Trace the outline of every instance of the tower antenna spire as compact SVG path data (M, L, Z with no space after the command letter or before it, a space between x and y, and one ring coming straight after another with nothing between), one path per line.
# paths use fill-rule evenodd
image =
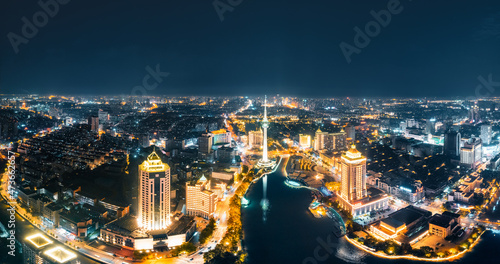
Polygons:
M264 120L267 120L267 95L265 95L264 111Z

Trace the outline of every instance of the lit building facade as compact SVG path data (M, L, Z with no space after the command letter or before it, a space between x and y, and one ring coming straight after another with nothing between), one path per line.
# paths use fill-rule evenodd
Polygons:
M213 216L216 209L216 203L218 199L218 193L211 189L211 182L203 176L194 184L186 183L186 214L188 215L199 216L208 219Z
M311 136L309 135L300 134L299 137L299 144L301 148L310 148L311 146Z
M352 144L352 148L344 154L341 158L341 196L345 199L349 201L353 201L362 199L367 196L366 179L366 158L362 156L360 152Z
M332 142L328 144L328 146L329 150L333 151L337 151L346 149L347 145L347 135L344 130L341 130L341 131L337 133L333 133L329 134L329 142Z
M231 134L230 132L225 130L226 129L219 129L221 130L211 131L211 133L213 136L213 145L220 144L227 144L231 143Z
M475 167L481 162L482 154L482 143L480 139L475 138L467 141L464 145L465 146L460 149L460 163L464 165L469 166Z
M491 143L492 137L492 126L489 124L484 124L482 125L481 126L481 132L480 137L481 139L483 144L487 145Z
M322 132L319 127L318 130L316 132L314 140L314 149L315 151L319 151L323 150L327 148L328 138L328 132Z
M249 134L248 141L249 139L249 144L250 148L259 148L263 146L263 132L261 128L260 130L254 131L250 131Z
M147 230L158 230L167 228L170 223L170 167L161 161L160 157L153 151L139 167L139 199L138 222L140 227Z
M351 149L341 156L340 166L341 174L341 184L340 195L337 195L338 201L340 206L351 213L353 217L361 215L367 214L374 210L386 209L388 205L388 198L387 194L380 195L373 197L369 197L366 184L366 158L352 145Z

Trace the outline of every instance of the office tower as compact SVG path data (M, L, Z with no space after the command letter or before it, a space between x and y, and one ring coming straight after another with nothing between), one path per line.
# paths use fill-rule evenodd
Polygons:
M99 109L98 114L99 121L102 125L103 124L109 121L109 114L101 109Z
M300 134L299 137L299 144L301 148L310 148L311 146L311 136L309 135Z
M142 134L140 134L139 137L139 141L140 145L144 148L146 148L150 146L150 139L148 134L146 133Z
M470 108L469 113L469 121L472 123L477 123L481 121L479 110L479 106L478 108L477 104L475 104Z
M213 138L213 134L209 133L205 133L200 137L198 139L199 152L203 153L208 154L212 152Z
M481 126L481 132L480 137L481 139L483 144L488 145L491 143L492 135L492 126L489 124L484 124L482 125Z
M230 132L225 130L226 129L221 129L219 130L211 131L211 133L213 136L213 145L222 144L226 144L231 143L231 134Z
M252 148L258 148L263 146L263 132L261 128L260 130L254 131L250 131L249 134L249 138L248 136L249 143L248 145Z
M199 216L208 219L213 216L216 209L217 193L211 190L211 182L203 176L195 183L186 182L186 214L189 215Z
M425 125L426 125L425 129L425 133L428 134L434 134L435 132L435 121L437 120L433 119L427 119Z
M481 139L473 138L472 138L467 141L461 149L460 152L460 163L469 166L469 165L475 168L476 167L478 163L480 163L482 155L482 144Z
M328 138L328 132L322 132L319 127L318 130L316 132L314 140L314 149L315 151L319 151L327 148Z
M460 154L460 149L461 135L458 131L448 130L445 134L444 140L444 144L443 149L444 155L446 155L453 158L458 157Z
M236 149L231 147L222 147L218 149L217 150L217 160L222 163L234 163L235 161L236 153Z
M93 131L97 133L99 132L99 118L96 116L90 116L88 119L88 125L90 126L90 130Z
M407 120L407 124L406 128L419 128L419 124L417 120L413 119L409 119Z
M329 141L328 145L328 149L332 151L337 151L346 149L347 145L347 135L343 129L342 128L341 132L329 134L328 141Z
M357 200L361 200L367 196L366 179L366 158L356 149L355 145L352 145L350 150L341 156L341 195L344 200L351 202Z
M353 126L346 126L345 129L346 134L348 139L352 140L350 141L355 141L356 139L355 131L355 127Z
M170 167L161 161L160 157L153 151L142 164L139 165L139 197L138 222L140 227L147 230L156 230L165 229L170 223Z

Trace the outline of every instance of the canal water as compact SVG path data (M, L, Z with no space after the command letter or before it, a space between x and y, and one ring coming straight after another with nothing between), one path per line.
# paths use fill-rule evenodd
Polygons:
M377 258L357 249L342 238L338 239L332 232L337 228L336 223L329 218L316 218L308 211L308 207L312 200L311 191L306 189L298 189L289 187L284 184L285 178L279 170L268 176L267 191L266 197L269 201L270 209L267 214L266 221L263 221L263 214L260 202L263 196L263 185L261 180L250 187L246 197L251 202L249 206L242 209L242 216L244 235L244 246L248 253L248 264L285 263L309 264L320 263L364 263L368 264L391 263L395 264L406 263L424 263L415 261L403 260L391 260ZM455 263L499 263L500 251L500 233L488 231L482 238L479 244L463 258L453 262Z

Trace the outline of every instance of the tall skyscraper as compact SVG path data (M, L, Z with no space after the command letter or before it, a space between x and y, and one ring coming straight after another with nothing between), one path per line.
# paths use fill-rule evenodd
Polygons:
M350 125L345 127L345 131L348 139L349 137L353 142L356 141L355 128L355 127Z
M482 155L482 144L481 139L476 138L472 138L468 140L460 150L460 163L464 165L473 167L474 168L480 163Z
M198 138L199 152L207 154L212 152L213 138L213 134L211 133L205 133L200 137Z
M109 121L109 116L108 112L106 112L101 109L99 109L98 114L99 121L102 125L103 124Z
M480 137L482 141L482 143L488 145L491 143L492 135L492 126L489 124L484 124L482 125L481 126L481 132Z
M319 127L315 134L314 143L314 149L315 151L319 151L327 148L328 138L328 132L322 132L320 128Z
M461 134L458 132L450 129L445 133L443 151L445 153L443 154L453 158L460 156L460 150Z
M310 148L311 146L311 136L309 135L303 134L299 134L299 144L301 148Z
M469 113L469 121L472 123L476 123L480 122L481 118L480 119L479 106L478 108L477 103L476 103L470 108Z
M329 138L328 141L329 141L328 145L328 149L332 151L337 151L346 149L347 145L347 135L343 129L341 131L337 133L333 133L329 134Z
M139 164L139 199L138 222L140 227L147 230L156 230L165 229L170 223L170 167L161 161L161 160L154 150L140 166Z
M425 125L425 133L428 134L434 134L435 132L435 124L436 120L434 119L427 119Z
M350 149L346 153L342 155L340 160L341 180L341 188L336 198L339 203L339 206L350 213L353 217L357 217L361 215L366 215L375 210L381 210L388 207L389 197L387 194L372 194L369 197L366 184L366 159L356 148L353 144Z
M99 118L96 116L90 116L88 119L88 125L90 126L90 130L93 131L97 133L99 132Z
M363 199L367 196L366 179L366 158L356 149L355 145L352 145L351 149L341 156L341 195L343 199L350 202Z

